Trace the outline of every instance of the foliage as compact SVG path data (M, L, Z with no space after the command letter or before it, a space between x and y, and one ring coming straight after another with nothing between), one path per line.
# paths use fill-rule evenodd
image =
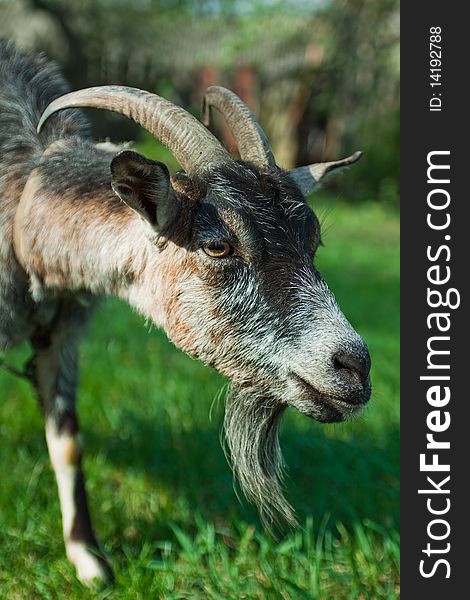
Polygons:
M110 83L130 85L158 92L198 114L202 95L206 85L217 83L230 87L243 96L258 116L271 141L280 165L287 168L320 160L331 160L359 149L365 150L364 166L359 169L355 184L346 188L349 200L371 199L397 202L399 190L399 129L398 106L399 84L399 0L255 0L135 0L84 0L77 2L57 0L4 0L0 5L0 35L16 40L20 45L46 51L59 62L73 88ZM135 139L139 134L138 128L126 120L104 112L90 111L97 136L120 140Z

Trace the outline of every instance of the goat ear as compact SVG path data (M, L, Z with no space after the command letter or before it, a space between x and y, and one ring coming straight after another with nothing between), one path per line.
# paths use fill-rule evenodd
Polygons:
M336 161L316 163L311 165L297 168L290 171L289 173L303 194L306 195L315 189L314 188L320 185L325 177L334 170L340 169L351 165L358 161L362 156L362 152L358 151L352 155L344 159Z
M111 186L116 195L136 212L156 230L161 230L173 220L178 209L178 204L171 188L168 169L164 163L152 160L132 151L124 150L115 156L111 163Z

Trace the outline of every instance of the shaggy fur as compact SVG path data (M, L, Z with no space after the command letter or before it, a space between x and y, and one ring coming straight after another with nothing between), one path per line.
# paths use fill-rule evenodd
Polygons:
M292 525L297 524L293 509L285 499L282 489L283 470L284 465L278 438L278 431L281 418L287 406L275 399L261 396L259 390L247 388L242 390L232 387L227 398L224 425L225 440L229 452L227 456L232 465L233 470L247 499L256 504L264 523L268 528L281 519Z
M44 109L55 98L67 92L69 88L60 75L57 68L40 55L25 55L19 52L8 42L0 39L0 250L0 352L32 335L36 318L41 322L43 309L35 306L28 292L29 283L24 273L19 267L13 251L13 220L22 191L31 172L40 159L43 152L54 140L70 135L88 136L88 125L79 111L69 111L60 115L58 119L48 124L40 138L36 134L37 123Z

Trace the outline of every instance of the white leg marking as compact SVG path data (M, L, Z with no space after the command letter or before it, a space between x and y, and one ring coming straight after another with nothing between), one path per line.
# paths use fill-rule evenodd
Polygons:
M51 462L55 473L59 494L62 517L64 539L67 557L77 570L77 577L86 585L90 585L94 579L106 579L107 575L102 565L96 556L88 550L84 542L70 539L77 508L75 504L74 492L78 470L78 461L81 451L81 444L80 437L67 434L60 435L57 431L55 425L52 421L47 421L46 426L46 438Z
M80 440L68 435L59 435L53 422L48 421L46 424L46 438L50 457L57 481L62 515L64 538L67 539L70 535L76 511L74 496L74 489L77 470L77 464L78 454L81 450L80 445Z

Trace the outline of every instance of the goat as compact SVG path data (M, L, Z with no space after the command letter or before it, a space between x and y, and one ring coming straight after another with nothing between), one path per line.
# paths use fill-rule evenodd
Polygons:
M0 41L0 352L26 340L34 351L29 370L45 419L45 435L60 497L66 553L85 585L112 574L91 527L81 463L82 451L75 402L77 383L77 344L100 297L119 296L165 331L178 348L212 366L231 380L223 425L233 469L247 498L256 503L267 522L279 516L293 524L294 512L283 496L281 484L282 459L278 441L279 420L288 405L321 422L341 421L357 413L370 400L370 358L366 345L346 319L312 261L321 240L319 222L304 198L330 171L356 162L360 153L343 160L302 167L287 172L277 166L265 134L251 112L235 94L222 87L209 87L203 102L203 121L208 126L211 108L222 113L237 142L241 160L234 160L208 129L185 110L150 92L119 86L101 86L70 93L58 70L41 55L25 54ZM92 140L81 107L98 107L125 115L148 130L171 150L184 170L171 177L166 166L128 149L119 152L111 144L99 145Z

